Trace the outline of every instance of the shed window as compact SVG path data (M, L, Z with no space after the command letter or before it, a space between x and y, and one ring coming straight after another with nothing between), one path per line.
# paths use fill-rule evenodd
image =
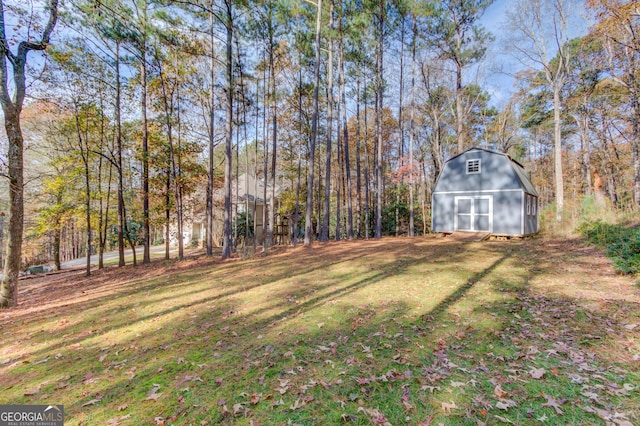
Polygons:
M481 171L481 163L480 159L470 159L472 160L467 160L466 164L467 166L467 174L473 174L480 173Z
M527 215L531 215L531 198L528 194L526 197L526 213Z
M537 205L537 198L533 197L532 198L532 215L536 215Z

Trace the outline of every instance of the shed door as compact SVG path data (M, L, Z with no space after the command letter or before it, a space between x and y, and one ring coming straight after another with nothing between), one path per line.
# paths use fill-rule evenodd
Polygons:
M487 232L492 232L492 196L486 196L464 197L455 197L455 222L454 226L456 231Z

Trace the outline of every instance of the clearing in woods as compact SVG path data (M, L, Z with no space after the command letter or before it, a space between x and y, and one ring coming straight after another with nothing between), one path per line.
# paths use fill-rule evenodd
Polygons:
M0 349L0 404L64 404L67 425L252 424L509 424L640 424L640 289L631 277L615 275L607 258L576 240L547 240L469 242L430 238L387 238L377 240L317 244L311 248L275 249L270 256L223 261L198 256L181 262L156 261L145 267L108 268L86 278L78 272L20 281L20 307L0 312L3 345Z

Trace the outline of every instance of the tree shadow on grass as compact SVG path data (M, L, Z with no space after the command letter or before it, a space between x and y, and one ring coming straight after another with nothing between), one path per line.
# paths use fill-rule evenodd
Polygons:
M38 351L31 352L30 357L37 358L48 352L56 351L61 348L80 343L89 338L95 337L94 333L86 334L87 330L93 330L100 320L120 314L121 321L110 321L108 327L101 328L100 333L106 333L129 327L133 324L151 320L188 308L192 308L223 300L242 293L268 286L285 278L291 279L298 275L306 275L335 264L347 263L362 259L371 254L371 248L366 245L356 250L350 250L347 258L338 258L333 262L328 263L311 250L303 251L302 266L293 271L286 264L297 264L299 260L280 257L274 260L284 261L283 271L251 284L243 283L225 283L224 286L231 289L206 297L202 297L192 302L176 304L168 308L135 318L125 316L121 313L131 309L141 309L148 305L182 299L187 296L200 294L205 295L210 294L210 289L201 289L179 293L151 301L137 299L129 301L130 296L156 290L163 291L175 288L188 288L191 284L189 277L199 272L192 270L173 276L175 283L166 285L156 277L153 283L145 285L132 285L116 293L116 298L125 301L110 309L102 309L101 299L84 302L73 306L76 312L85 312L92 309L100 310L96 314L85 317L81 322L74 324L69 332L77 334L77 337L66 338L56 344L52 344ZM303 313L333 297L347 295L359 289L405 270L411 266L431 261L438 262L445 259L449 262L454 262L465 257L464 251L460 250L454 253L450 250L433 250L421 256L403 258L399 261L393 261L394 257L406 253L410 241L383 247L386 255L391 261L386 264L372 266L372 270L380 270L378 274L344 288L340 288L309 300L300 305L285 311L280 317L285 317L296 312ZM42 330L30 338L36 341L45 342L51 340L50 330ZM268 268L272 259L264 258L258 262L260 268ZM332 285L327 283L319 287L314 287L315 291L320 291ZM273 305L263 310L274 309Z
M136 345L146 348L145 352L138 355L149 362L139 369L134 383L127 385L120 382L101 387L98 392L105 396L104 404L120 400L118 396L133 386L144 392L145 382L159 375L158 366L166 362L172 365L171 369L165 368L166 374L192 371L193 365L175 366L178 351L192 353L195 344L199 350L214 353L218 346L223 347L221 358L226 363L244 363L244 358L264 347L265 343L255 339L258 334L269 332L275 322L307 313L335 297L343 297L397 274L402 274L414 266L425 263L446 260L453 263L465 261L466 255L463 251L452 255L450 249L410 257L401 257L372 269L372 275L329 291L333 283L327 283L320 286L318 291L326 291L316 296L305 294L306 300L295 306L282 308L278 303L278 298L273 298L273 303L263 310L253 311L250 315L232 314L226 319L224 310L237 309L231 300L232 296L250 290L240 284L232 284L233 290L224 293L202 298L192 303L181 304L135 319L123 318L120 322L103 327L96 334L117 331L134 323L141 322L189 308L195 309L199 315L195 320L188 317L194 310L185 311L179 320L167 325L175 333L172 340L158 340L152 331L147 331L137 338L120 342L119 346ZM329 336L348 335L352 332L342 327L306 331L303 335L291 336L284 335L276 342L269 342L281 352L289 346L295 346L301 337L312 342L311 347L323 344ZM377 332L391 320L406 314L407 306L391 298L383 313L376 312L358 331L359 335L366 336ZM484 278L504 262L509 255L504 255L482 270L438 304L429 314L437 317L469 291L474 283ZM81 343L94 335L71 338L42 350L36 354L54 353L60 347ZM252 285L251 289L257 289L284 278L292 278L291 271L284 271ZM85 319L78 327L95 327L96 321L104 317L106 312L100 311ZM268 368L277 372L286 371L289 361L280 357L274 366ZM405 253L405 247L397 244L394 250L388 250L388 256ZM278 313L250 322L269 309L279 309ZM307 260L315 260L314 271L327 266L310 254ZM83 407L79 401L72 406L70 412L79 412L92 409ZM204 323L210 323L200 334L193 329ZM137 293L133 288L125 290L126 295L117 295L123 298ZM201 377L213 381L215 372L208 372ZM502 253L499 245L488 252L496 255ZM213 301L225 303L212 309L207 305ZM151 290L160 287L160 283L154 284L144 290ZM348 301L355 306L365 302L361 300ZM366 257L367 249L363 249L357 258ZM396 344L396 350L410 344L406 343ZM105 371L103 367L96 367L95 374ZM99 300L89 307L100 308ZM216 339L216 343L206 344L207 339ZM232 335L226 328L237 331L237 336ZM59 366L68 370L72 367L67 364ZM309 273L304 268L299 274ZM316 354L320 363L322 354ZM166 380L174 379L164 374ZM185 295L176 295L177 300ZM229 380L235 380L232 373ZM99 410L109 410L106 406ZM187 282L178 285L188 286Z

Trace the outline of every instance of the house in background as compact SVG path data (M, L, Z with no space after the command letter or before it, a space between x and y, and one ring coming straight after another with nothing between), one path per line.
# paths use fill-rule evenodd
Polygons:
M458 155L453 157L446 162L437 180L432 196L432 230L436 232L451 233L457 231L489 233L493 235L514 236L523 236L538 233L538 195L522 165L506 154L476 147L469 149Z
M275 191L270 183L265 186L264 180L245 173L232 181L232 212L236 211L241 214L248 210L250 216L255 222L255 234L258 244L262 244L264 237L264 223L263 218L265 207L268 210L272 195L275 194L275 210L279 209L279 197L287 187L280 178L280 183L276 182ZM206 188L202 188L193 197L200 202L193 202L193 211L186 214L187 220L184 227L185 231L185 245L190 241L192 245L203 246L206 234ZM215 245L221 245L223 236L224 206L224 188L215 188L214 193L214 207L213 240ZM276 224L274 232L274 244L286 243L288 236L288 220L275 215ZM266 203L265 200L265 188L266 190Z

